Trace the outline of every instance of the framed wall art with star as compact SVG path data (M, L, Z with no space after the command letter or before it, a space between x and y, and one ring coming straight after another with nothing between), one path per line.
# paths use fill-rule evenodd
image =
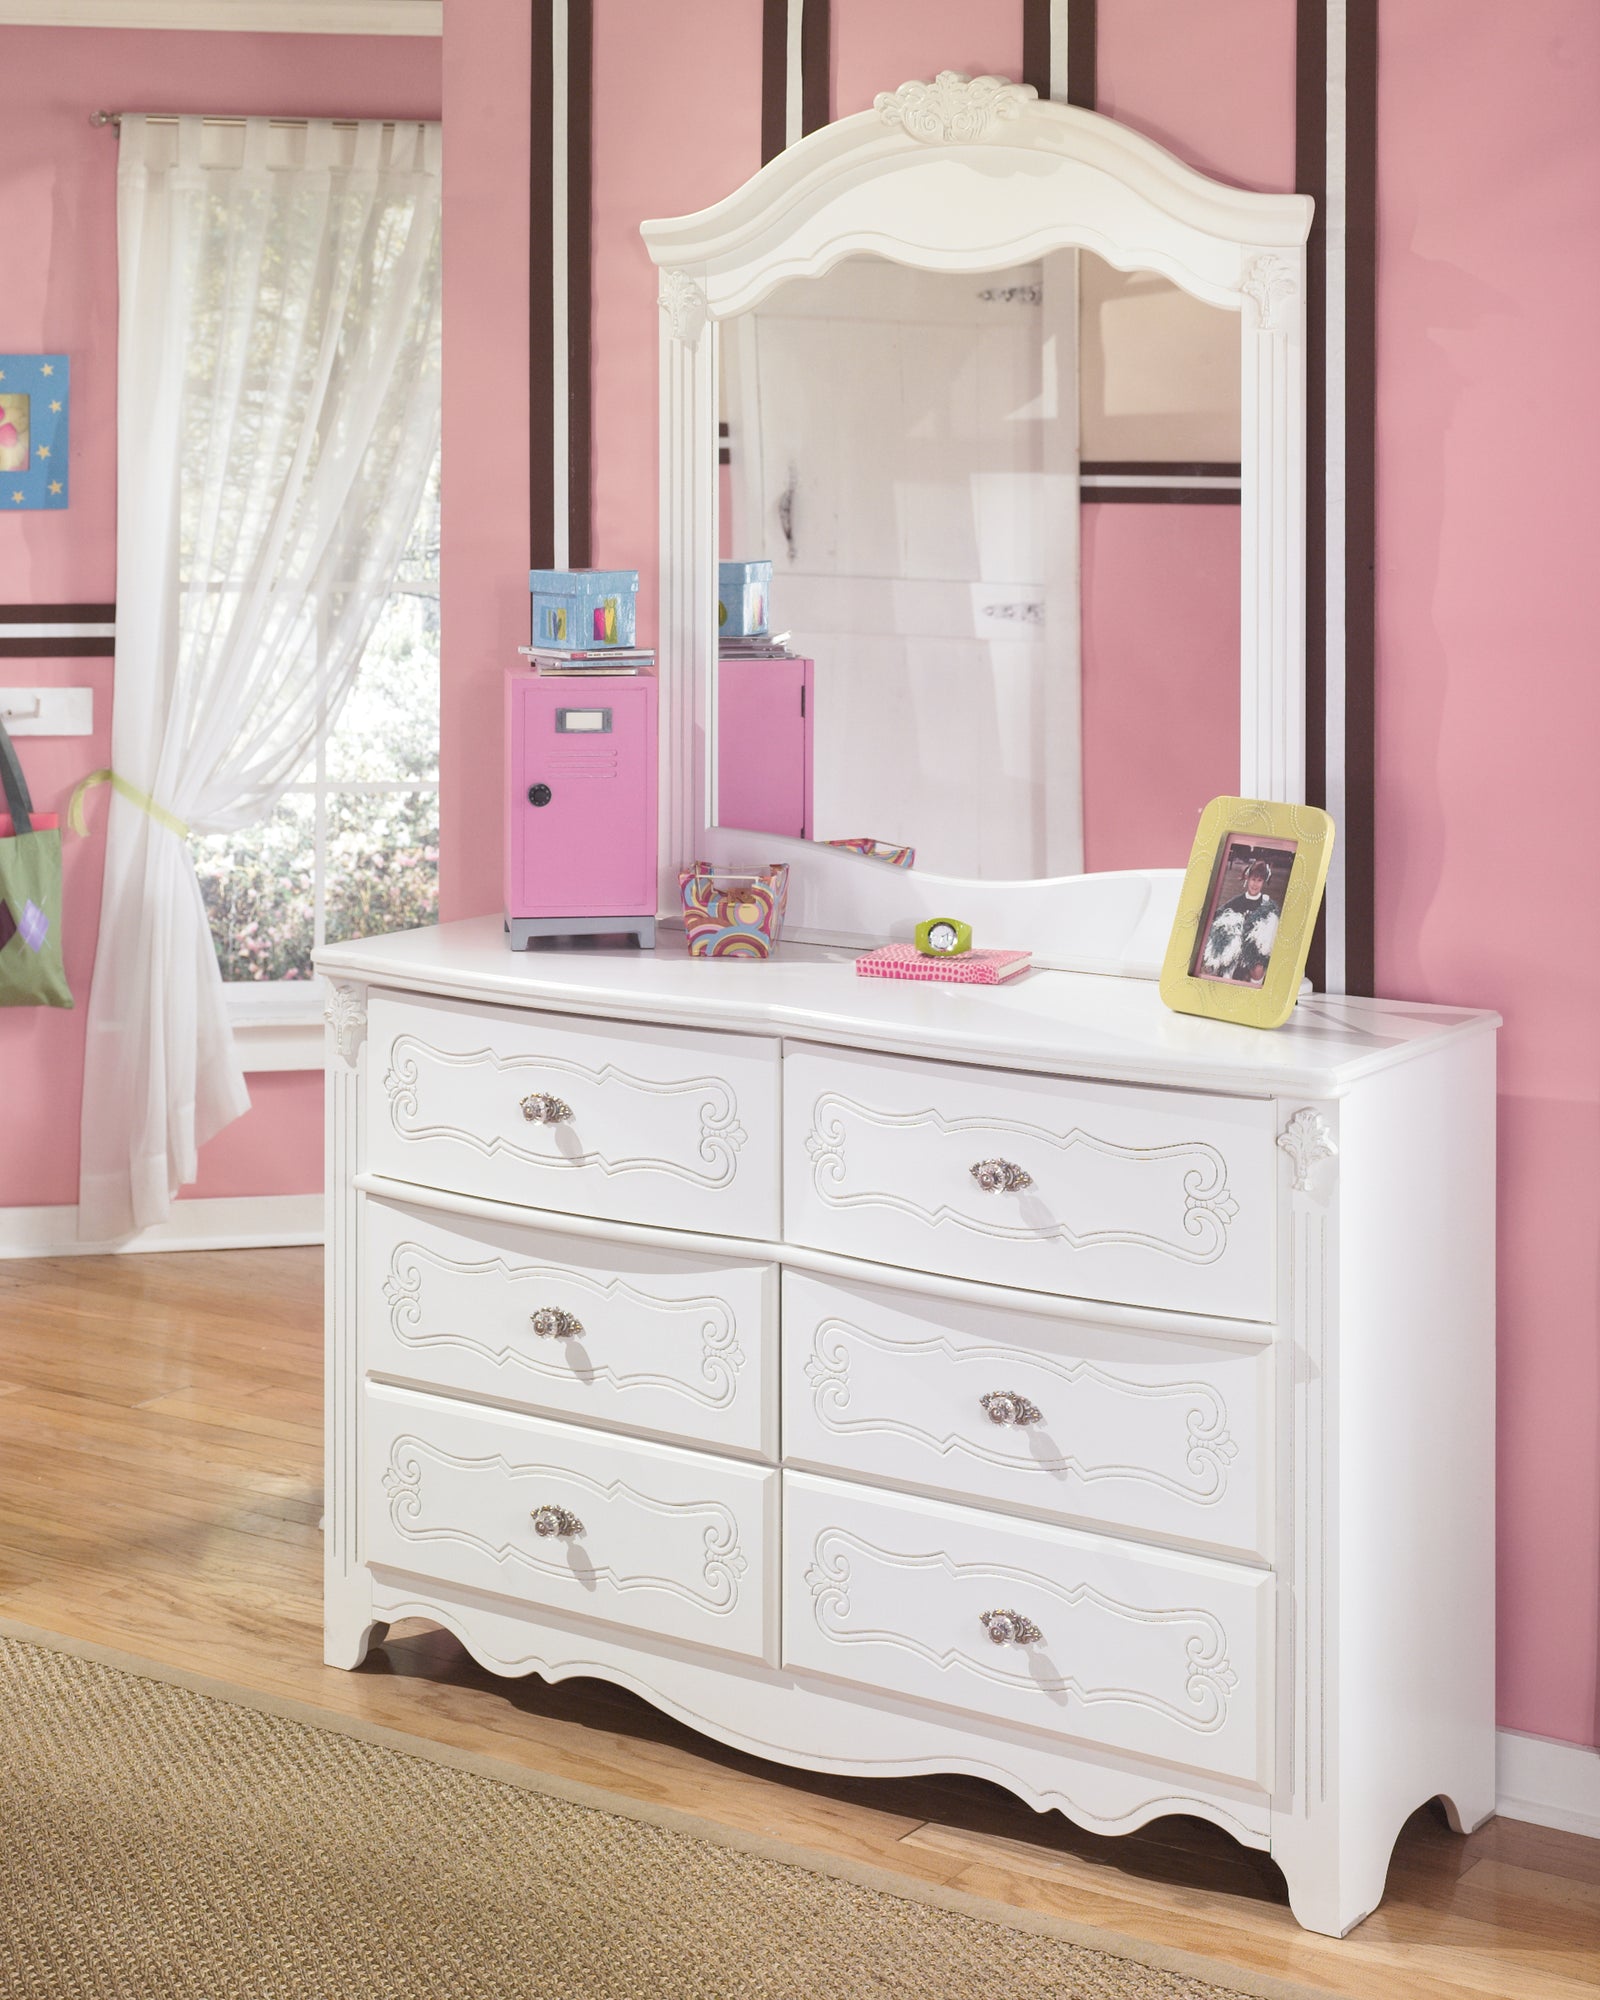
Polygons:
M68 446L70 399L70 371L68 357L60 354L0 354L0 512L63 508L68 505Z

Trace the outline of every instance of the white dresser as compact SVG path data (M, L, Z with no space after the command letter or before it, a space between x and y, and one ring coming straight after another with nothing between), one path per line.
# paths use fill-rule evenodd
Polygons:
M972 1772L1107 1834L1173 1811L1204 1816L1281 1862L1302 1924L1339 1934L1377 1904L1400 1823L1434 1794L1468 1827L1493 1809L1493 1015L1314 998L1276 1035L1171 1015L1149 982L1045 972L998 991L860 981L845 954L794 946L766 965L586 948L511 957L496 918L325 951L330 1026L327 1659L354 1667L379 1625L419 1615L449 1628L492 1671L608 1677L741 1750L833 1773Z

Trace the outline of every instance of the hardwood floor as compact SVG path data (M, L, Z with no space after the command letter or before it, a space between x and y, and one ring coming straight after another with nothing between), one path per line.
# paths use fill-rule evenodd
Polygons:
M0 1263L0 1614L57 1633L86 1639L719 1821L1214 1959L1350 1995L1399 2000L1591 2000L1600 1984L1600 1843L1500 1820L1466 1841L1449 1833L1437 1808L1417 1813L1398 1842L1384 1904L1346 1941L1303 1934L1290 1916L1276 1867L1201 1822L1167 1821L1117 1841L1093 1837L975 1780L839 1781L780 1770L699 1738L622 1691L596 1683L501 1682L481 1672L449 1636L416 1623L396 1627L360 1672L345 1674L320 1665L321 1254L311 1249Z

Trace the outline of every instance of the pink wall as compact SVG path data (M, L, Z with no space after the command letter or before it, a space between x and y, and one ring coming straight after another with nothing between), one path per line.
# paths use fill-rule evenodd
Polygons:
M250 1113L224 1129L201 1150L198 1180L186 1193L187 1198L287 1195L321 1192L323 1181L324 1106L321 1075L284 1072L252 1074L248 1079L252 1105Z
M970 0L833 0L833 109L836 119L870 107L877 92L892 90L912 77L928 77L945 68L976 74L1020 75L1022 55L1022 6L993 3L975 7Z
M1295 150L1296 7L1288 0L1142 0L1098 0L1097 109L1148 135L1205 173L1245 186L1271 191L1293 190Z
M1584 479L1600 441L1589 332L1600 317L1594 258L1600 174L1592 107L1600 88L1600 16L1591 0L1524 0L1517 8L1462 8L1456 0L1394 0L1382 10L1379 786L1380 991L1505 1010L1501 1245L1502 1721L1577 1742L1595 1742L1600 1545L1595 1214L1600 1191L1600 939L1573 862L1599 809L1591 772L1600 634ZM455 197L480 205L446 249L453 327L447 395L445 897L449 915L498 905L498 814L482 778L499 760L493 690L520 618L527 517L517 436L526 382L522 335L525 10L513 0L482 0L452 12L445 59ZM758 8L713 0L656 8L634 0L597 5L595 560L642 568L646 632L653 629L656 534L654 285L635 232L640 218L697 207L728 190L757 165ZM1277 0L1100 0L1100 105L1209 171L1254 187L1293 186L1294 7ZM953 0L836 0L835 108L854 112L880 90L947 65L1017 72L1021 8ZM1525 801L1560 814L1559 863L1530 869L1552 840ZM484 408L503 418L503 438L485 437Z
M1501 1009L1500 1680L1504 1724L1578 1742L1600 1742L1600 1343L1597 1336L1596 1210L1600 1205L1600 921L1583 858L1600 846L1594 746L1600 741L1600 594L1596 594L1592 473L1600 448L1593 331L1600 322L1600 11L1591 0L1520 0L1516 8L1463 9L1447 0L1407 0L1380 12L1378 871L1380 990L1410 997L1470 1002Z
M440 48L437 40L0 27L0 71L10 81L0 131L0 228L5 273L0 298L0 346L19 351L49 349L69 352L73 368L72 491L68 510L12 516L0 524L0 603L109 603L115 590L116 139L86 122L95 108L437 117ZM84 1019L98 918L105 814L102 793L86 840L66 839L66 952L77 1011L9 1010L0 1016L0 1063L4 1064L9 1145L0 1154L0 1206L75 1203ZM253 1111L204 1151L195 1195L315 1191L321 1187L320 1077L252 1078ZM112 660L5 661L7 683L92 685L96 692L94 739L23 740L22 751L40 809L60 808L78 775L109 762Z

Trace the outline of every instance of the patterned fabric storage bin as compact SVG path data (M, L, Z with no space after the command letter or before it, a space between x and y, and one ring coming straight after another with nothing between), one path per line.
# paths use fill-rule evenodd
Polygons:
M767 958L779 938L785 911L789 864L773 864L759 874L717 873L701 861L690 870L680 871L680 889L689 951L691 956Z
M719 563L718 637L723 639L765 635L769 628L773 564L769 559L748 562L726 561Z
M612 646L630 648L635 644L635 618L638 570L552 569L530 571L531 646L581 650Z

